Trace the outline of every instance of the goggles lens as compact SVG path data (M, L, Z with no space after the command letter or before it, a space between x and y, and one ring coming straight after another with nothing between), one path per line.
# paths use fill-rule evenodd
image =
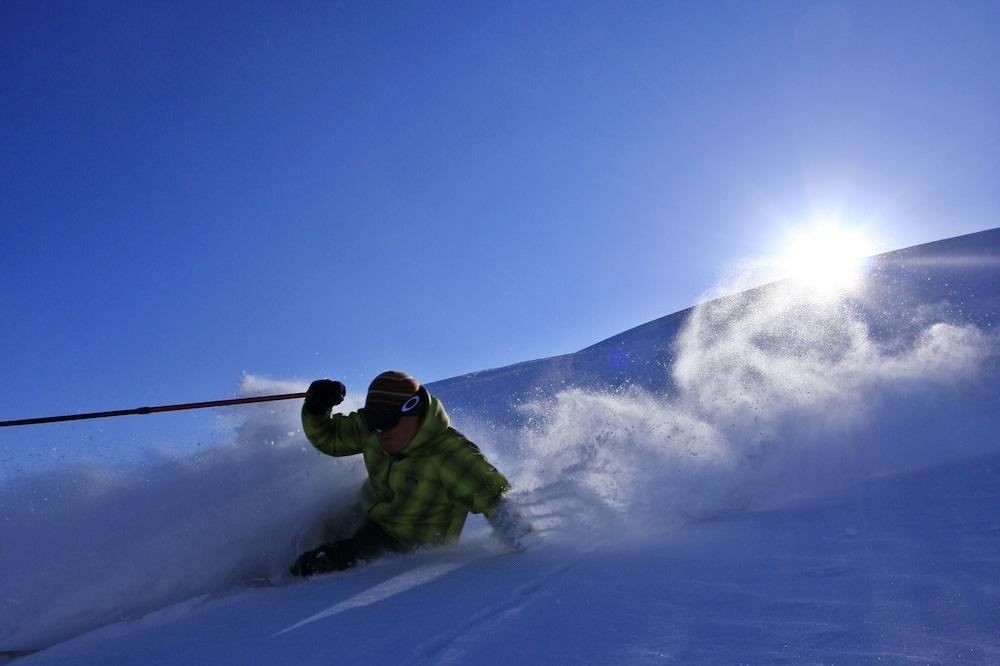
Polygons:
M421 398L419 394L413 396L402 405L398 407L380 404L364 407L358 411L369 432L380 433L393 428L398 424L402 416L411 413L420 415Z
M373 410L369 408L364 408L358 411L362 417L369 432L373 432L380 433L389 430L398 425L402 412L395 410Z

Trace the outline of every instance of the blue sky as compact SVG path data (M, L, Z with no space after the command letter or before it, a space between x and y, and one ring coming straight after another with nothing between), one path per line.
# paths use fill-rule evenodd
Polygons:
M790 231L825 210L871 233L874 250L882 251L997 226L1000 201L1000 4L993 2L296 3L30 2L0 4L0 184L0 296L5 324L0 330L0 419L231 396L244 372L282 378L341 377L356 392L384 368L404 368L426 381L580 349L605 337L692 304L728 267L745 258L777 253ZM182 417L68 430L1 432L3 439L67 437L74 444L109 431L116 437L170 437Z

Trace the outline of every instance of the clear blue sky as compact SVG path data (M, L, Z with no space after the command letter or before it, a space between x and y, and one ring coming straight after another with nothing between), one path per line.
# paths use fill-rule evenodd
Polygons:
M379 371L399 366L426 381L574 350L689 305L734 261L772 252L789 227L822 207L877 228L880 251L997 226L1000 203L1000 3L994 2L316 2L50 2L5 0L0 6L0 304L0 419L231 396L244 372L283 378L342 377L357 392ZM150 425L129 421L115 436Z

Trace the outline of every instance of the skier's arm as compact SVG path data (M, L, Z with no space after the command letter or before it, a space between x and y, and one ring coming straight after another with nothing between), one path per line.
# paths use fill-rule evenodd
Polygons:
M441 481L449 497L455 502L472 513L488 513L500 501L501 495L511 487L508 480L494 467L484 457L477 446L466 440L451 451L441 469Z
M326 414L318 415L310 412L303 406L302 415L303 431L312 445L321 452L333 456L344 456L357 454L362 452L362 444L369 433L360 415L355 412L349 415L333 414L328 410Z
M301 415L304 433L315 448L324 453L333 456L343 456L361 453L363 443L369 433L360 415L355 412L348 416L331 413L333 407L341 403L347 392L342 382L323 379L312 382L307 392Z
M493 528L498 538L512 549L523 550L525 546L525 537L532 532L532 527L503 496L510 488L510 483L494 466L490 464L475 445L467 441L449 456L447 464L442 468L442 482L451 498L472 513L483 513Z

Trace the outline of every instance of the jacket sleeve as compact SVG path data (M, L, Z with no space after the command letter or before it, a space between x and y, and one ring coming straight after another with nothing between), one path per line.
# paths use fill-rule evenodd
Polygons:
M335 414L314 415L303 408L301 415L304 433L313 446L324 454L335 456L346 456L361 453L363 443L369 434L360 415L355 412L349 415Z
M489 513L500 500L502 495L511 487L508 480L494 467L489 463L475 444L465 440L460 445L455 447L445 461L441 469L441 481L449 497L467 510L473 513Z

